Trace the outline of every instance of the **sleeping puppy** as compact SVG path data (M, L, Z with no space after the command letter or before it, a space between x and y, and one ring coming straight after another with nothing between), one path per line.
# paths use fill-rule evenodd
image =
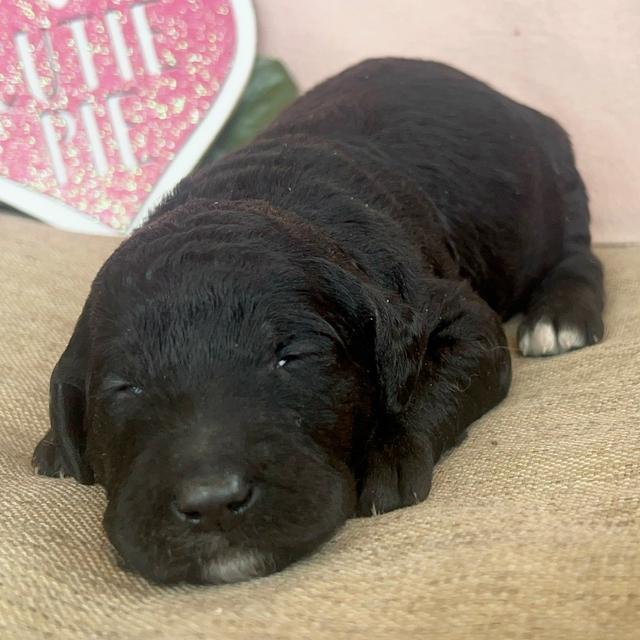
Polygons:
M123 242L98 273L70 341L53 372L51 382L51 429L35 450L34 463L42 475L71 475L81 482L102 484L109 498L103 523L109 538L128 566L154 581L232 582L273 573L318 548L352 515L367 516L419 503L429 494L434 464L474 421L506 397L510 382L510 358L500 321L524 311L518 345L525 356L551 355L592 344L603 337L601 266L590 250L588 200L566 134L554 121L497 93L486 85L440 63L382 58L364 62L321 84L292 105L253 144L186 177L139 231Z

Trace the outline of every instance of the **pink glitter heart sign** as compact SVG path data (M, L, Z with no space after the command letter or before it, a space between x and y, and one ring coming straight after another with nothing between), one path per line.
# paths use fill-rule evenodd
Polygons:
M250 0L0 0L0 200L58 227L80 232L116 235L137 227L156 203L191 170L216 137L242 94L254 62L256 43L255 17Z

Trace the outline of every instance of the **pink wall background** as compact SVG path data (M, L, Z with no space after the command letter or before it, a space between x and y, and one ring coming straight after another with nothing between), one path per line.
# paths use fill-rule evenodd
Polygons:
M640 242L640 0L254 0L259 26L259 46L262 53L283 59L303 90L354 62L370 56L399 55L438 59L451 64L486 81L507 94L555 117L571 134L580 167L591 196L594 240L598 242Z

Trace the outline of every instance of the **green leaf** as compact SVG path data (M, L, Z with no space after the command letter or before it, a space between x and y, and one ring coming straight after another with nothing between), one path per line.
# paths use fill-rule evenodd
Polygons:
M218 137L202 158L200 164L206 163L247 144L271 123L280 112L298 96L298 89L282 64L277 60L259 57L256 61L251 77L236 109Z

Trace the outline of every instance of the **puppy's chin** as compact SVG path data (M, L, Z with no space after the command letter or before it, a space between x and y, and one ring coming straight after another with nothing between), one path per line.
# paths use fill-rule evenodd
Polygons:
M230 552L212 560L205 560L201 563L199 581L204 583L217 584L239 582L267 575L278 570L273 558L257 551L242 551L240 552Z
M269 575L278 571L287 565L278 566L272 554L262 552L254 550L229 550L214 557L194 559L190 562L180 560L176 561L167 560L160 562L155 562L148 558L139 557L132 562L126 560L116 549L117 561L121 568L130 573L138 574L151 582L164 585L182 583L218 585L245 581Z
M328 533L312 543L308 542L295 549L271 551L249 548L233 548L221 540L205 546L218 548L212 553L202 548L188 552L184 548L178 554L178 547L166 546L151 546L142 550L137 550L123 542L118 533L108 535L114 547L117 563L127 572L138 574L156 584L169 584L184 583L217 585L240 582L267 576L280 571L296 561L310 554L332 535Z

